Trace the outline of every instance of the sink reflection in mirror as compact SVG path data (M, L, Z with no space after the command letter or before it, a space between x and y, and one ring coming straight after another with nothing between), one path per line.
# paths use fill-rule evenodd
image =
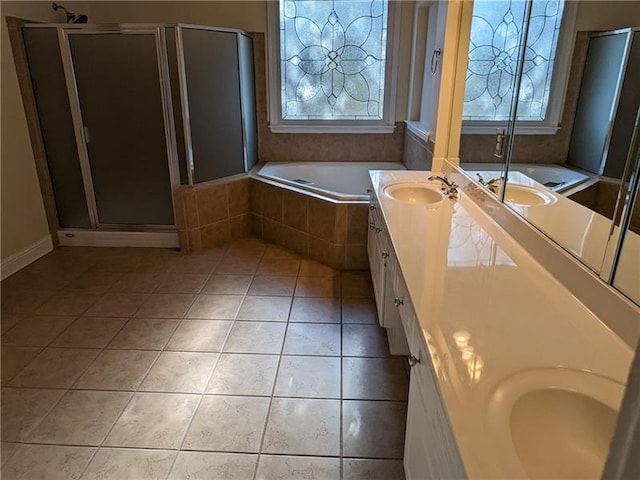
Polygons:
M640 90L635 87L640 79L640 30L633 25L621 30L597 32L602 26L583 21L576 23L583 5L579 2L534 2L516 2L514 21L519 27L518 34L500 36L500 28L486 29L499 16L500 2L478 2L474 5L460 144L460 165L474 181L480 173L487 189L534 226L636 302L640 302L640 276L638 244L617 256L615 252L620 240L620 227L631 182L627 160L635 119L640 103ZM510 62L489 65L482 53L487 47L507 55ZM624 280L613 281L614 263L618 259L621 265L618 270L626 274ZM528 15L519 13L527 4L532 22L521 21ZM543 17L549 20L541 23L532 20Z

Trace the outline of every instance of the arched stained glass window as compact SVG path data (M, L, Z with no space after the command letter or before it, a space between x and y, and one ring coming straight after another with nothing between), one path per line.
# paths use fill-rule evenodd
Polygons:
M285 120L383 120L387 40L388 0L280 0L279 23L280 33L281 117Z

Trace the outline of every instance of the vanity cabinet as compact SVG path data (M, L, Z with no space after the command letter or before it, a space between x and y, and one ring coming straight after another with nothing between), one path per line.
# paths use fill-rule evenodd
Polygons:
M380 326L386 329L390 353L394 355L409 355L409 349L400 318L399 308L401 304L394 291L395 278L399 273L399 269L390 238L378 204L373 198L370 203L368 242L368 254L378 318Z
M407 355L411 368L404 456L404 469L407 480L418 480L442 478L467 478L451 428L434 373L434 367L414 308L377 198L372 193L370 201L368 251L376 304L380 325L386 329L391 353L397 355Z
M394 278L393 289L400 318L409 349L408 360L411 367L406 431L405 438L404 467L407 480L417 480L443 478L466 478L466 474L460 458L434 374L434 365L424 340L424 336L401 273L398 269Z

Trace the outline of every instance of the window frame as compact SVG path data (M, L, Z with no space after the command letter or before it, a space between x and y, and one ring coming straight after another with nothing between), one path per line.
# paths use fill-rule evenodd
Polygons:
M564 10L553 68L552 78L546 118L540 121L516 121L514 134L539 135L555 135L562 127L561 122L564 109L571 65L571 61L574 49L576 30L576 22L578 5L576 1L564 0ZM466 120L462 119L462 134L495 134L497 127L506 125L508 120L496 120L492 121L482 120Z
M267 54L267 101L269 128L272 133L392 133L395 129L398 66L400 41L400 6L397 1L388 0L388 15L383 116L383 120L286 120L282 119L281 102L281 77L280 36L279 32L280 22L279 16L280 0L267 1L267 38L266 42Z

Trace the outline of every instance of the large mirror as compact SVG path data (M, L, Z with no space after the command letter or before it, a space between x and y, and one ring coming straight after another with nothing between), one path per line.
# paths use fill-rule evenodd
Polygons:
M618 246L614 253L618 256L614 260L611 275L613 286L640 305L640 165L640 108L637 115L634 132L624 180L630 184L626 208L622 216L622 220L619 231L620 235Z
M530 1L474 1L460 149L461 168L514 210L607 281L612 281L615 260L633 263L633 255L616 255L626 203L631 197L628 159L634 125L640 102L640 34L634 23L640 25L640 4L609 15L605 23L594 12L594 4L608 2L567 2L560 0L534 0ZM514 100L507 119L501 109L505 98ZM626 270L640 277L640 268L631 264ZM501 173L503 162L507 165L506 174Z

